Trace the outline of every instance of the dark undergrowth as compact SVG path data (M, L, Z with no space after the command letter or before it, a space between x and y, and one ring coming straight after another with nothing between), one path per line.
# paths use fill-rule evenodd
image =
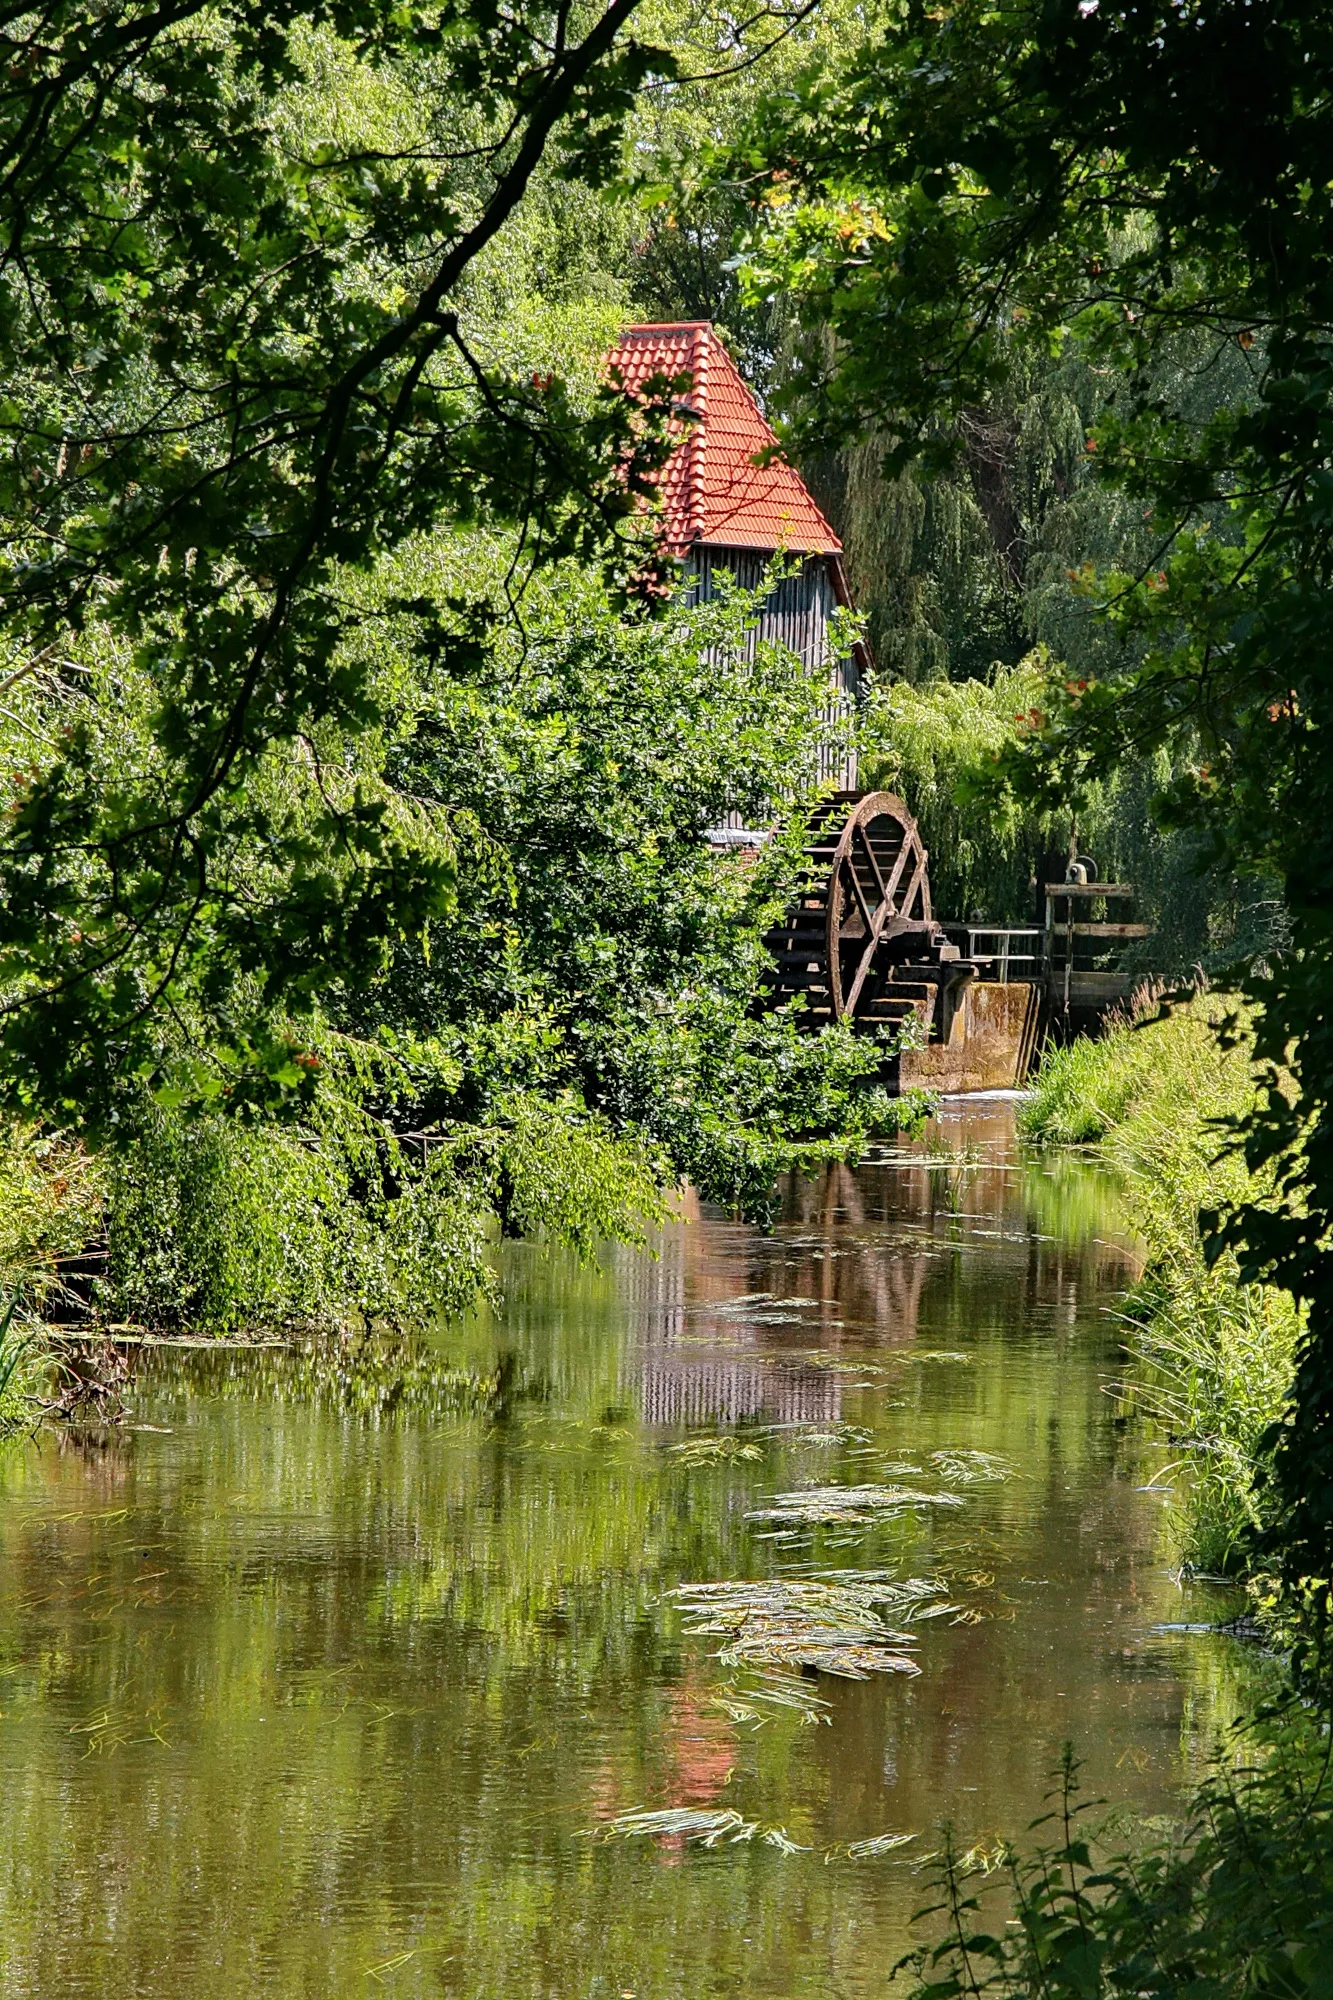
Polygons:
M904 1962L917 1975L913 2000L1212 2000L1327 2000L1333 1989L1333 1739L1327 1719L1290 1697L1248 1724L1217 1758L1176 1838L1130 1850L1108 1851L1091 1830L1102 1802L1081 1799L1076 1764L1068 1752L1048 1813L1034 1825L1038 1844L1002 1859L1008 1899L995 1895L997 1884L946 1844L937 1864L938 1899L921 1917L944 1926L944 1937Z

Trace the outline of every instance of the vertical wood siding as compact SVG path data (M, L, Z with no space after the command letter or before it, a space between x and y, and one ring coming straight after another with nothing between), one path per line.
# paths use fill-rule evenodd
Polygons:
M834 652L829 625L837 603L826 557L807 557L799 571L782 580L770 594L748 643L751 655L758 640L779 643L798 655L811 672L827 676L830 697L824 714L829 722L847 719L854 710L860 693L860 676L853 656ZM745 589L757 589L773 553L748 549L704 547L691 551L687 566L697 579L697 600L707 600L715 594L715 576L724 571ZM820 752L818 778L845 790L855 790L857 779L854 755L844 761L827 748Z

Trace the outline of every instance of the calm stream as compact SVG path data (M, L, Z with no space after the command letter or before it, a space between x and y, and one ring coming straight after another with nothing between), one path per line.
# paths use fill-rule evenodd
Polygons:
M1038 1809L1063 1738L1075 1739L1090 1787L1138 1816L1172 1812L1244 1670L1236 1641L1180 1629L1217 1615L1217 1601L1171 1580L1160 1495L1140 1490L1163 1462L1104 1392L1120 1366L1113 1306L1134 1272L1109 1192L1088 1168L1019 1155L1007 1105L946 1106L932 1133L884 1163L795 1183L773 1234L706 1217L665 1231L658 1256L620 1251L593 1270L516 1245L501 1260L506 1308L416 1347L403 1388L396 1356L372 1357L351 1388L306 1354L156 1349L134 1385L132 1427L0 1454L0 1989L6 2000L142 1994L192 2000L392 1994L553 2000L884 1995L927 1885L913 1867L948 1817L967 1844L1019 1832ZM726 1664L669 1592L679 1584L764 1578L819 1580L847 1570L946 1581L949 1612L908 1627L917 1672L849 1680ZM607 1834L616 1815L676 1806L739 1814L751 1837L706 1848L682 1835ZM772 1497L816 1486L904 1486L934 1499L812 1524ZM895 1832L916 1841L868 1858L847 1848Z

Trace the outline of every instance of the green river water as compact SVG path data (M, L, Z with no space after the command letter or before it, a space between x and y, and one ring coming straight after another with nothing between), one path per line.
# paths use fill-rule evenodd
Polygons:
M504 1309L399 1353L370 1355L351 1388L309 1354L158 1349L143 1360L127 1428L11 1448L0 1456L0 1991L6 2000L152 1995L184 2000L380 1995L559 2000L885 1995L928 1884L915 1867L947 1817L967 1844L1019 1832L1038 1809L1062 1740L1074 1738L1091 1788L1138 1817L1171 1813L1247 1669L1237 1641L1186 1629L1218 1615L1218 1599L1172 1581L1160 1494L1140 1490L1163 1461L1105 1393L1120 1367L1114 1306L1135 1268L1108 1190L1089 1168L1020 1156L1008 1105L946 1106L932 1133L886 1162L794 1183L771 1235L706 1215L665 1231L658 1256L621 1250L592 1270L520 1245L503 1251ZM836 1569L946 1578L953 1611L914 1628L916 1675L794 1677L820 1722L762 1698L773 1677L725 1665L668 1593L681 1583L812 1578ZM960 1500L815 1527L761 1519L777 1492L890 1482ZM676 1806L736 1812L757 1834L709 1849L680 1835L606 1837L617 1814ZM895 1852L862 1859L847 1848L890 1832L918 1836ZM932 1456L979 1450L1005 1460L1008 1477L973 1479L978 1462Z

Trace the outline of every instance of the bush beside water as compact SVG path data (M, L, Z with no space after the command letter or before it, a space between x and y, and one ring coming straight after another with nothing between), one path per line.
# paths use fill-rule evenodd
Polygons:
M101 1227L104 1181L100 1165L77 1140L0 1120L0 1436L30 1428L35 1414L31 1395L43 1367L44 1345L33 1319L39 1309L58 1307L60 1295L59 1260L77 1254Z
M761 1213L780 1170L801 1161L846 1156L872 1133L919 1123L928 1099L890 1100L872 1081L883 1052L838 1030L799 1040L788 1021L754 1022L751 1048L732 1047L676 1121L663 1117L656 1132L612 1121L573 1096L510 1092L484 1121L442 1122L428 1137L397 1137L392 1125L410 1121L412 1106L386 1120L382 1069L352 1075L334 1043L321 1090L301 1122L260 1121L160 1103L145 1091L127 1095L113 1141L94 1154L76 1141L0 1122L0 1298L16 1301L13 1341L0 1352L0 1433L32 1424L34 1390L53 1352L48 1320L127 1321L146 1330L221 1336L286 1328L331 1334L372 1322L391 1327L460 1313L493 1291L491 1248L500 1233L544 1239L590 1258L606 1241L637 1242L668 1212L670 1188L684 1164L709 1194L743 1196ZM60 1261L104 1244L102 1274L72 1295L61 1278Z
M1242 1996L1321 2000L1333 1990L1333 1792L1329 1724L1291 1699L1274 1707L1227 1747L1196 1794L1177 1839L1137 1852L1100 1852L1089 1817L1103 1802L1079 1800L1076 1765L1069 1754L1035 1849L1004 1854L1012 1910L1008 1922L993 1923L993 1901L978 1894L979 1871L946 1845L936 1866L940 1900L926 1915L946 1920L943 1940L912 1955L919 1982L912 2000L982 2000L982 1996L1041 1996L1041 2000L1242 2000Z

